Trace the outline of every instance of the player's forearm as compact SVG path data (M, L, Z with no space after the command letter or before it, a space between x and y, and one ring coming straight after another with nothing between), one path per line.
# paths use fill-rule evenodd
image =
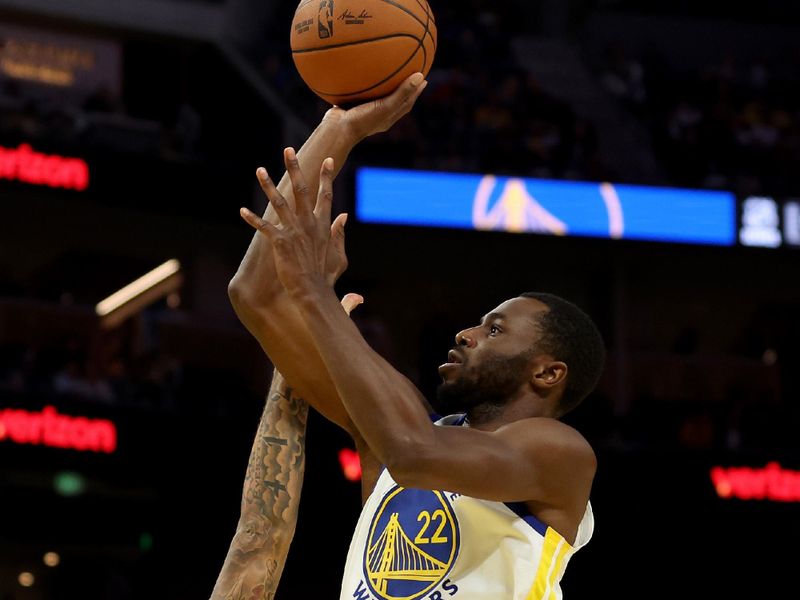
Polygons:
M303 319L290 299L285 294L275 300L271 308L257 308L252 331L267 356L289 384L306 402L326 418L352 434L353 426L347 412L338 396L336 389L319 354Z
M267 240L256 232L235 276L229 285L229 293L235 310L248 328L249 308L253 306L269 306L271 299L284 292L276 275L271 246ZM297 153L297 158L309 189L316 190L319 184L319 166L326 157L334 157L337 175L357 141L357 136L346 122L338 116L328 114ZM287 172L280 181L277 187L293 208L294 205L294 191ZM274 225L280 221L270 203L265 212L263 218Z
M212 595L212 600L233 599L272 598L280 577L295 529L305 458L304 441L308 406L286 384L282 376L276 371L252 449L245 477L239 524Z
M349 418L338 398L302 320L287 296L277 277L271 246L265 238L257 233L229 286L229 294L233 308L244 326L257 340L274 365L282 372L293 387L300 390L307 401L324 416L348 431L352 429ZM335 111L327 115L298 153L297 159L309 190L316 190L319 184L319 164L329 155L337 156L337 165L342 165L358 137ZM294 193L288 173L277 186L290 203L294 204ZM270 203L263 219L274 222L278 220Z
M367 344L352 321L337 308L336 296L328 286L321 286L313 293L297 299L297 304L340 397L356 428L376 457L391 470L413 456L416 447L433 442L433 428L428 414L415 387Z

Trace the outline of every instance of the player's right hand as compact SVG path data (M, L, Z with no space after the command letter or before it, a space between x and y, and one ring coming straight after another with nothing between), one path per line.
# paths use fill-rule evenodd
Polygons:
M409 112L428 83L424 78L423 74L418 72L408 77L393 93L388 96L356 106L346 111L337 107L332 108L326 114L325 119L339 118L344 126L350 130L356 142L375 134L387 131L401 118Z

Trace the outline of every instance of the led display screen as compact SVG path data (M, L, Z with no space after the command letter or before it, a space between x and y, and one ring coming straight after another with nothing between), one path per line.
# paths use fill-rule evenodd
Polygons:
M361 222L401 225L499 231L552 235L592 237L731 246L736 243L736 198L728 192L520 178L372 168L361 168L356 174L356 215Z

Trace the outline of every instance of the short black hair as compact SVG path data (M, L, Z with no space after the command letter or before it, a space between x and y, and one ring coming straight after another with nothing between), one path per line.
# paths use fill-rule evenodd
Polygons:
M606 353L603 338L591 318L576 305L553 294L534 292L525 292L520 297L535 299L547 306L549 310L538 317L538 324L541 336L538 350L552 354L553 358L567 364L568 370L565 388L559 404L559 416L567 413L577 406L595 387L603 371Z

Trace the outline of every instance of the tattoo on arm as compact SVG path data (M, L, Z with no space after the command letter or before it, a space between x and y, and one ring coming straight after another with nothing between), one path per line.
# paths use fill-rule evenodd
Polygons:
M305 461L305 434L308 408L306 403L296 396L276 370L252 450L245 477L240 520L223 567L211 596L211 600L262 600L274 598L275 593L295 529Z

